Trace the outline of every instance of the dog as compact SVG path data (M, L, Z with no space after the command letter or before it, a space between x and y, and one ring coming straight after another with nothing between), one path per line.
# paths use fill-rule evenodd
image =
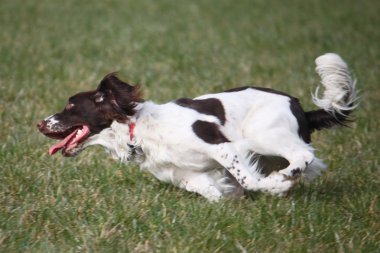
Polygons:
M321 174L326 167L321 160L315 157L311 142L311 134L316 130L326 129L335 126L347 126L351 120L350 115L357 105L355 82L351 76L347 65L338 54L328 53L316 58L316 71L320 76L324 91L320 99L318 87L312 97L314 103L319 109L304 112L298 99L285 93L267 88L243 87L228 90L220 93L203 95L193 99L182 98L163 104L143 100L140 87L130 85L120 80L115 73L108 74L101 81L96 90L81 92L69 98L65 108L60 112L46 118L37 124L39 131L49 137L60 141L49 148L49 154L53 155L60 150L65 157L75 156L91 145L102 145L113 157L125 162L135 162L143 169L148 171L161 181L169 182L190 192L198 193L213 202L228 196L239 197L246 191L260 191L281 196L289 191L300 177L310 180Z

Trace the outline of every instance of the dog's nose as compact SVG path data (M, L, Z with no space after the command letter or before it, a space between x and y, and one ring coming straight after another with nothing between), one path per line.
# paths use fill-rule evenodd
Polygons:
M43 130L46 124L45 121L40 121L42 122L37 123L37 127L40 131Z

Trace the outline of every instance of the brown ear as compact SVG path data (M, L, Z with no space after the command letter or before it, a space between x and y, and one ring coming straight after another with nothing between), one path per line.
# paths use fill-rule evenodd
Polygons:
M140 86L133 86L120 80L116 75L116 73L111 73L106 75L100 83L98 87L98 92L102 92L106 94L109 99L114 106L122 110L122 112L130 116L135 113L135 108L138 103L143 101L141 97Z

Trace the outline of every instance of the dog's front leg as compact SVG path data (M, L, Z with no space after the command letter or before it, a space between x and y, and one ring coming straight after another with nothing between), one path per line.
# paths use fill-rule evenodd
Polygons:
M292 187L294 182L290 180L285 176L281 174L277 173L273 173L267 177L261 174L257 163L250 164L249 158L245 157L245 154L240 154L237 150L232 143L221 143L214 146L210 155L211 156L226 169L228 170L231 175L235 178L242 187L248 190L268 192L272 194L281 195L286 192Z
M217 184L214 179L209 176L205 173L196 173L189 175L179 183L179 187L180 187L190 192L194 192L199 194L203 196L209 200L210 201L216 201L220 200L223 196L223 193L218 189Z

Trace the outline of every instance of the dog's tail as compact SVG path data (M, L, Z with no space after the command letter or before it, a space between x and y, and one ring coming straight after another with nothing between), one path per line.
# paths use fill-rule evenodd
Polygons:
M339 55L332 53L328 53L318 57L315 61L316 63L316 71L321 78L321 82L324 88L323 94L321 98L319 96L319 86L313 95L312 94L314 104L318 106L320 109L312 111L306 112L306 117L308 121L310 131L319 130L332 127L336 125L345 126L351 121L349 118L350 113L357 107L357 99L355 87L355 82L352 78L347 65Z

